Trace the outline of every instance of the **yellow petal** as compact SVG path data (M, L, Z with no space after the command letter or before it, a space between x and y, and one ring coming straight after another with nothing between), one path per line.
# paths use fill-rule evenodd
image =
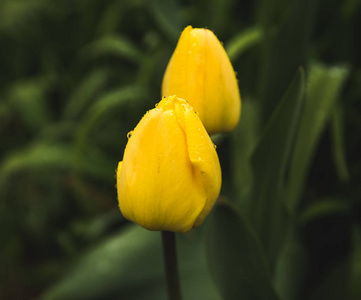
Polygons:
M200 120L188 103L173 96L164 99L153 109L146 114L135 128L129 140L124 153L123 162L119 163L117 171L117 185L119 206L124 217L150 230L163 230L179 232L185 232L200 224L209 212L218 196L221 182L218 158L212 143Z
M199 116L208 132L211 133L231 131L237 125L240 115L240 96L237 82L233 68L227 55L223 47L215 35L210 31L206 29L194 29L189 25L182 33L176 48L167 67L163 80L162 87L162 95L165 96L176 94L180 97L186 99L189 103L199 114Z
M188 153L191 163L201 176L203 187L207 196L206 204L195 222L194 227L199 226L204 220L214 205L218 197L221 186L221 171L217 154L213 143L199 118L190 107L186 107L183 111L184 115L184 128L187 141Z

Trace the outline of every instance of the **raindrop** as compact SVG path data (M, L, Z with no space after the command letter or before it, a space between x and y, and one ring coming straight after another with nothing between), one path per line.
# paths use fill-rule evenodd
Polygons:
M214 143L213 146L215 150L217 147Z
M130 131L129 133L128 131L127 137L128 139L132 136L133 132L134 131Z

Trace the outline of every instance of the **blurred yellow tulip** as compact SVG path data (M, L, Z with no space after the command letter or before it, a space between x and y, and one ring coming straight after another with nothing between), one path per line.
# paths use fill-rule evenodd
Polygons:
M163 78L162 91L162 96L166 96L176 94L180 97L186 99L198 114L209 134L220 132L227 132L233 130L239 121L241 104L239 89L234 70L228 57L222 45L212 31L205 29L193 28L189 26L184 29L181 35L176 48L170 60Z
M124 154L123 161L119 163L117 171L117 186L119 206L124 217L150 230L163 230L177 232L187 232L192 228L200 225L211 210L219 194L221 185L221 171L215 147L196 113L186 101L175 96L170 96L161 100L155 109L148 111L136 127L129 138Z

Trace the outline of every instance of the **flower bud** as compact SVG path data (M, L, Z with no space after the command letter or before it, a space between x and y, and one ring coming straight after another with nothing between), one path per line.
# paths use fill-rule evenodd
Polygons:
M163 230L177 232L187 232L192 228L200 225L211 210L219 194L221 185L221 172L218 157L214 146L201 121L190 105L186 101L175 96L170 96L160 101L156 108L148 111L135 128L130 137L124 153L123 161L119 163L117 171L117 186L119 206L124 217L150 230Z
M205 29L193 28L189 26L184 29L181 35L176 48L169 62L163 79L162 90L162 96L166 96L176 94L180 97L186 99L198 114L209 134L220 132L227 132L233 130L239 121L241 102L238 85L232 65L222 45L212 31Z

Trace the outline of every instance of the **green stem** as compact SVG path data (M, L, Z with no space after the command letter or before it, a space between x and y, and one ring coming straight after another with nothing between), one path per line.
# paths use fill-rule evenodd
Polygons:
M181 294L179 276L177 262L176 248L175 237L175 232L162 231L162 238L163 250L166 278L167 287L168 295L169 300L181 300Z

